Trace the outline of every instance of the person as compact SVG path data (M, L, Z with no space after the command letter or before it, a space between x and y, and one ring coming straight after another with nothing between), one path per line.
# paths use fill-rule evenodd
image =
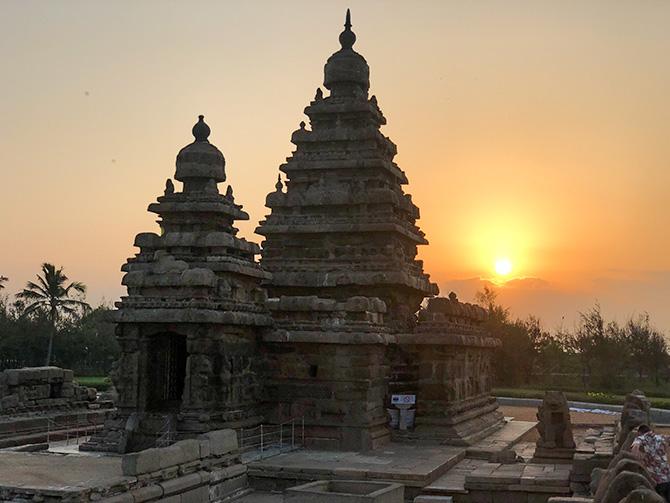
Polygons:
M656 484L655 489L667 502L670 502L670 463L669 463L666 449L669 444L669 438L663 435L657 434L646 424L642 424L638 428L637 432L638 434L631 446L631 450L636 456L652 477Z

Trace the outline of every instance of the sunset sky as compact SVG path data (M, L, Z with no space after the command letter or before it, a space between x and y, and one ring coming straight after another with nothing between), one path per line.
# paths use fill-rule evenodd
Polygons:
M326 1L62 1L3 0L0 9L0 58L4 62L0 87L0 275L10 276L6 291L13 294L35 275L44 260L63 265L70 277L87 283L91 303L116 300L123 292L119 267L132 253L135 233L158 230L146 208L163 190L165 179L173 176L176 152L192 140L190 129L201 112L212 129L210 140L226 155L228 180L251 219L240 224L242 235L259 242L253 230L266 213L264 198L274 187L279 165L293 151L289 139L323 78L324 61L336 50L346 8L351 7L357 49L371 65L371 88L389 122L382 131L399 146L396 160L411 182L405 189L421 209L420 225L430 242L419 254L445 296L453 288L462 300L470 300L485 279L500 283L500 298L516 316L539 315L548 329L572 324L577 313L599 301L606 315L621 320L647 309L656 325L670 335L670 238L668 210L670 183L670 4L667 0L594 1Z

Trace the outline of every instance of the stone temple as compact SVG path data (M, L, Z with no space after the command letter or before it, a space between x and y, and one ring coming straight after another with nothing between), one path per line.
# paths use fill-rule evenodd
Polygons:
M420 211L403 188L409 180L393 160L397 146L379 130L387 122L374 96L369 96L369 65L353 48L356 38L348 15L339 40L341 48L328 59L324 69L325 94L320 88L305 110L309 120L291 135L296 149L281 167L275 191L266 196L270 213L256 231L266 239L260 247L236 236L235 221L250 218L235 201L230 186L223 196L217 186L226 179L224 155L208 141L210 130L201 117L193 129L195 140L177 154L175 179L184 185L180 192L169 179L164 192L148 209L159 216L160 234L142 232L134 241L140 252L123 266L128 294L118 303L115 318L122 355L113 378L119 395L118 411L84 448L121 452L140 450L164 438L183 439L221 428L248 428L300 418L304 423L304 445L310 448L369 451L392 441L468 445L497 429L504 422L491 395L491 355L500 342L485 331L486 311L458 300L454 294L442 299L417 258L417 247L428 243L417 224ZM416 395L416 428L400 431L390 429L388 414L393 393Z

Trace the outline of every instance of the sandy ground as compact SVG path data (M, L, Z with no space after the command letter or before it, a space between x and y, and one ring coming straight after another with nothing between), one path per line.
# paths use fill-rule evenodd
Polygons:
M604 425L613 423L619 420L619 414L605 414L578 412L573 411L571 414L572 425L585 424ZM531 421L536 421L537 407L517 406L501 405L499 410L507 417L511 417L516 420Z

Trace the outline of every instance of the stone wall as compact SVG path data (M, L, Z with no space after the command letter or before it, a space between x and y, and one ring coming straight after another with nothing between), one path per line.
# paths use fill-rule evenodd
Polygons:
M367 450L382 445L389 440L384 403L389 369L386 351L390 338L383 325L384 303L377 299L354 297L343 302L313 297L286 297L271 300L270 307L277 324L278 329L263 335L263 348L265 359L265 389L268 405L267 422L279 422L305 417L305 442L307 447L346 450Z
M16 369L10 369L0 372L0 415L11 415L29 412L55 411L81 407L86 407L89 402L96 401L96 389L80 386L73 382L73 371L51 366L49 367L35 367Z

